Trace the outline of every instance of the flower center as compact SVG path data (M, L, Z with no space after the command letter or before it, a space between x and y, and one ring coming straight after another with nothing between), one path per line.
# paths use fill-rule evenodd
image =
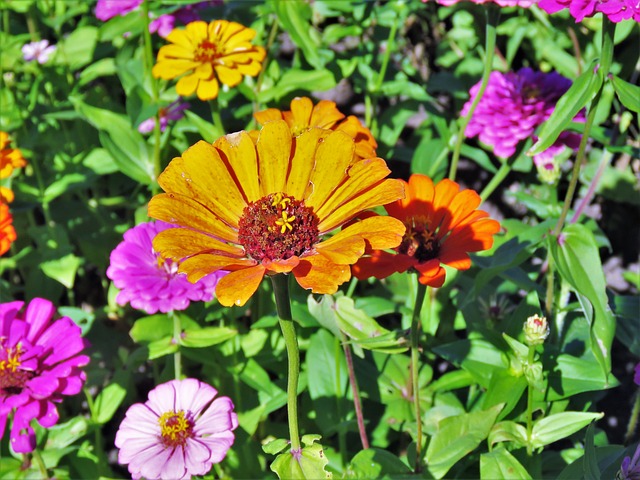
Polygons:
M170 411L163 414L158 420L161 430L161 441L165 447L171 447L184 446L189 438L193 437L193 431L194 423L191 418L191 415L181 410L177 412Z
M168 278L175 276L178 272L179 264L171 259L166 259L161 257L158 253L154 251L154 255L156 256L158 269L165 272Z
M238 241L245 249L246 253L256 260L284 260L294 256L298 256L311 249L319 239L318 218L311 208L305 206L303 202L282 193L274 193L249 204L244 210L239 223Z
M397 252L415 257L421 263L438 257L440 246L439 242L436 236L436 231L433 232L427 228L428 222L426 218L422 217L412 217L409 221L405 223L406 231L401 244L396 249Z
M21 356L24 352L20 343L13 347L5 347L0 343L0 394L17 394L21 392L25 384L34 376L33 372L23 370L18 368L21 366Z
M195 51L194 60L200 63L214 63L214 60L220 56L220 52L219 52L216 44L207 40L203 40L198 46Z

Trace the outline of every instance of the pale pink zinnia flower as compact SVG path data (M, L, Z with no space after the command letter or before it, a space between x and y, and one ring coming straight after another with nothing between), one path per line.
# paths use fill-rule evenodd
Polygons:
M30 422L35 418L42 427L49 428L56 424L59 418L56 406L65 396L79 394L87 376L80 368L88 364L89 357L80 353L89 345L81 336L81 329L68 317L52 320L56 309L51 302L45 299L35 298L28 305L25 311L21 312L24 302L18 301L0 304L0 440L3 436L8 416L14 411L9 439L13 450L18 453L32 452L36 445L36 436Z
M102 21L106 21L116 16L123 16L132 11L136 10L142 2L144 0L98 0L96 5L95 14L98 19Z
M43 40L26 44L22 47L23 59L26 61L31 61L36 60L38 63L43 64L47 63L56 50L56 45L49 45L49 40Z
M176 121L184 117L184 111L190 107L190 103L183 102L176 100L170 104L165 108L160 108L158 114L160 118L160 131L164 131L168 125L169 121ZM141 122L138 128L138 132L145 134L152 132L154 130L156 122L156 118L155 116Z
M640 0L539 0L538 7L550 14L555 13L564 9L568 9L571 16L575 18L576 22L580 22L587 17L591 17L600 12L607 16L611 22L617 23L623 20L632 19L640 23Z
M216 284L227 272L215 272L204 277L195 283L189 282L185 274L178 273L179 263L163 259L153 250L152 241L157 233L175 226L158 221L139 224L125 232L123 241L111 253L109 266L106 273L120 291L116 297L118 305L130 303L132 307L153 314L159 311L165 313L170 311L187 309L191 301L212 301Z
M239 426L233 403L228 397L216 397L218 390L195 379L172 380L158 386L149 393L147 402L134 404L128 409L116 435L115 444L119 449L118 462L127 465L134 480L144 477L148 480L163 479L180 480L207 474L214 464L221 462L234 442L234 430Z

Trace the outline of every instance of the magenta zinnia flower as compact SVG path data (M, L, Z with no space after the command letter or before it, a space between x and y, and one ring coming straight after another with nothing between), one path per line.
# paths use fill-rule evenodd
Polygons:
M142 2L144 0L98 0L96 5L95 14L98 19L102 21L106 21L116 16L123 16L132 11L136 10Z
M556 72L546 73L534 71L528 68L523 68L516 72L503 73L495 71L491 73L487 87L465 131L467 137L479 136L480 141L494 147L494 153L500 157L508 157L514 154L517 146L521 141L531 137L535 140L534 131L540 125L551 115L559 98L568 90L572 82ZM576 150L581 138L579 134L564 132L552 147L552 152L541 152L540 162L565 146ZM466 115L480 87L480 81L470 89L470 98L462 109L461 116ZM577 122L585 122L584 112L580 112L573 120Z
M189 282L185 274L178 274L179 263L163 259L153 250L152 241L157 233L175 226L158 221L140 224L125 232L123 241L111 253L109 266L106 273L120 291L115 299L121 306L130 303L132 307L153 314L159 311L165 313L174 310L185 310L192 301L212 301L217 281L227 272L215 272L204 277L196 283Z
M150 23L149 30L152 33L157 32L160 37L166 38L173 29L175 28L176 20L185 25L201 19L197 11L210 6L214 6L223 3L220 1L209 1L187 5L178 9L171 13L161 15Z
M477 4L494 3L502 7L506 7L517 6L527 8L535 4L537 0L435 0L439 5L449 6L453 5L457 3L470 2ZM422 0L423 2L427 2L429 0Z
M213 464L221 462L234 442L233 430L239 426L233 403L228 397L216 397L216 389L195 379L172 380L160 385L149 393L147 402L134 404L128 409L116 435L115 444L119 449L118 462L127 465L134 480L144 477L149 480L160 479L190 479L192 475L204 475L211 469Z
M586 17L591 17L600 12L607 16L611 21L617 23L623 20L632 19L640 23L640 0L539 0L538 7L550 14L555 13L564 9L568 9L571 16L575 18L576 22L580 22Z
M169 121L176 121L184 117L184 111L190 107L190 103L183 102L176 100L170 104L165 108L160 108L158 113L160 118L160 130L164 131L168 125ZM156 117L152 117L145 120L138 126L138 132L145 134L150 133L155 127L156 121Z
M52 321L55 309L52 303L46 299L35 298L28 305L25 312L21 313L24 302L18 301L0 304L0 440L3 436L8 415L14 411L10 435L12 449L19 454L33 451L36 445L36 437L30 422L35 418L41 426L48 428L56 424L59 418L56 406L65 396L79 394L86 379L86 374L79 369L89 363L89 357L80 353L89 345L81 336L81 330L68 316Z

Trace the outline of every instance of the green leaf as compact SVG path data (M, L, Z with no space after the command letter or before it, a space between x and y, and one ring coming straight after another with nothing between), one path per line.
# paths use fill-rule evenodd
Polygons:
M157 314L137 319L134 324L129 333L132 339L137 343L145 344L166 337L171 337L173 334L173 326L172 321L168 318L167 314Z
M598 364L593 355L580 358L566 354L560 354L557 357L553 370L548 372L548 382L549 386L546 399L549 401L555 401L588 391L598 391L615 387L617 383L614 377L610 375L609 379L602 375L596 375Z
M636 113L640 113L640 86L629 83L612 74L611 78L612 84L621 103L628 109Z
M611 369L611 347L615 331L615 319L609 307L606 292L606 283L596 242L593 233L582 224L571 224L564 228L559 238L549 235L549 247L559 274L580 294L587 298L595 311L595 315L591 324L592 350L601 367L602 373L606 379Z
M205 120L201 117L195 113L190 111L189 109L184 112L190 123L196 127L203 140L209 143L213 143L217 139L224 135L224 132L220 132L218 128L213 124Z
M386 476L402 475L411 473L409 467L396 456L389 452L378 448L370 448L368 449L359 451L353 458L345 473L344 478L351 479L369 479L382 478Z
M68 254L63 257L44 261L39 265L44 274L60 283L69 289L73 288L75 281L77 271L82 263L82 259L72 254Z
M109 383L100 393L94 401L94 406L92 411L93 419L97 424L104 424L110 420L120 405L126 397L127 391L123 386L117 383Z
M601 477L594 445L594 425L592 422L587 429L585 440L585 453L583 458L584 462L584 478L590 480L600 480Z
M201 348L216 345L234 337L237 333L237 331L226 327L206 327L204 328L183 330L179 343L181 346L193 348Z
M282 439L275 439L271 441L266 444L262 445L262 450L266 453L271 455L275 455L281 452L290 445L289 440L280 438Z
M279 100L289 93L297 90L316 91L326 91L336 86L336 80L333 73L327 69L313 70L289 69L280 78L275 86L261 91L257 96L260 103L266 103L274 99ZM284 2L293 4L298 2Z
M472 375L475 381L486 388L489 386L491 377L495 371L508 369L509 363L507 357L497 348L491 343L485 340L476 338L461 340L433 348L433 351L455 365L461 367Z
M512 421L503 421L494 425L488 437L488 441L490 449L497 443L506 442L512 443L515 448L520 448L526 446L527 440L527 432L524 426Z
M480 479L530 479L532 478L527 471L513 455L505 449L502 448L491 452L480 455Z
M556 140L562 131L564 131L579 111L589 103L600 89L603 83L603 76L601 70L595 71L595 60L573 83L569 89L558 101L552 114L542 126L539 133L538 140L532 147L527 154L531 156L542 152L551 146Z
M98 29L93 26L84 26L75 29L57 45L59 50L56 54L57 63L68 64L72 71L78 70L91 62L93 58L93 54L97 43L98 35Z
M540 448L567 437L583 428L593 421L603 417L604 413L584 412L562 412L542 418L534 423L531 439L532 448Z
M287 451L278 455L270 467L272 471L276 473L280 479L311 479L315 480L332 478L332 474L325 470L328 460L321 445L314 442L321 437L317 435L306 435L302 437L302 441L305 445L300 452Z

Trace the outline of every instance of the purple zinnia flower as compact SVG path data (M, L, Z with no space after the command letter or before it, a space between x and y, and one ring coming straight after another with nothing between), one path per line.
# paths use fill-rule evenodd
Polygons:
M535 129L545 121L552 113L558 100L571 86L570 80L555 72L547 73L535 72L529 68L523 68L516 72L503 73L495 71L491 73L487 87L465 131L467 137L479 136L480 141L494 147L494 153L500 157L508 157L514 154L518 143L523 140L532 137ZM581 138L579 134L564 132L553 147L557 148L561 144L576 149ZM480 87L480 81L470 89L470 98L462 109L461 116L466 115ZM573 121L584 122L584 113L580 112ZM541 152L543 157L546 152Z
M149 26L149 31L152 33L157 32L162 38L166 38L175 27L176 19L184 25L201 19L200 18L197 11L201 9L218 4L221 2L209 1L206 1L195 4L191 4L176 10L172 13L168 14L163 14L151 22Z
M203 476L211 469L213 464L221 462L234 442L234 430L239 426L233 403L228 397L216 397L217 390L210 386L195 379L172 380L158 386L149 393L147 402L134 404L128 409L116 435L115 444L119 449L118 462L127 465L134 480L144 477L149 480L162 479L190 479L192 475Z
M98 0L96 5L95 14L98 19L102 21L106 21L116 16L123 16L132 11L136 10L142 2L144 0Z
M139 224L125 232L123 241L110 253L110 264L106 273L120 291L115 299L121 306L130 303L132 307L153 315L158 311L165 313L175 310L185 310L192 301L212 301L216 283L227 272L215 272L204 277L195 283L190 283L185 274L178 274L178 263L162 259L152 246L152 241L158 232L175 226L158 221Z
M26 61L31 61L35 60L39 63L42 64L46 63L55 52L57 47L54 45L49 45L49 40L43 40L26 44L22 47L23 59Z
M634 382L639 386L640 386L640 363L638 363L635 368Z
M636 450L632 459L628 455L624 458L619 471L616 476L616 479L623 480L640 480L640 443L636 449Z
M79 369L89 363L89 357L80 353L89 345L81 336L81 330L68 316L52 321L56 309L50 301L36 297L28 305L25 311L21 313L24 302L18 301L0 304L0 440L3 436L7 419L13 410L13 421L10 432L11 446L16 453L25 453L33 451L36 445L36 437L30 422L35 418L42 427L49 428L56 424L59 418L55 404L62 401L63 396L79 394L86 379L86 374Z
M568 9L571 16L575 18L576 23L581 21L586 17L590 17L600 12L607 16L611 21L617 23L623 20L632 19L640 23L640 0L539 0L538 7L550 14L555 13L563 9Z
M183 111L190 107L190 103L183 102L176 100L170 104L165 108L160 108L158 113L160 118L160 130L164 131L168 125L168 121L176 121L184 117ZM141 122L138 128L138 132L145 134L150 133L155 128L156 120L155 116Z

